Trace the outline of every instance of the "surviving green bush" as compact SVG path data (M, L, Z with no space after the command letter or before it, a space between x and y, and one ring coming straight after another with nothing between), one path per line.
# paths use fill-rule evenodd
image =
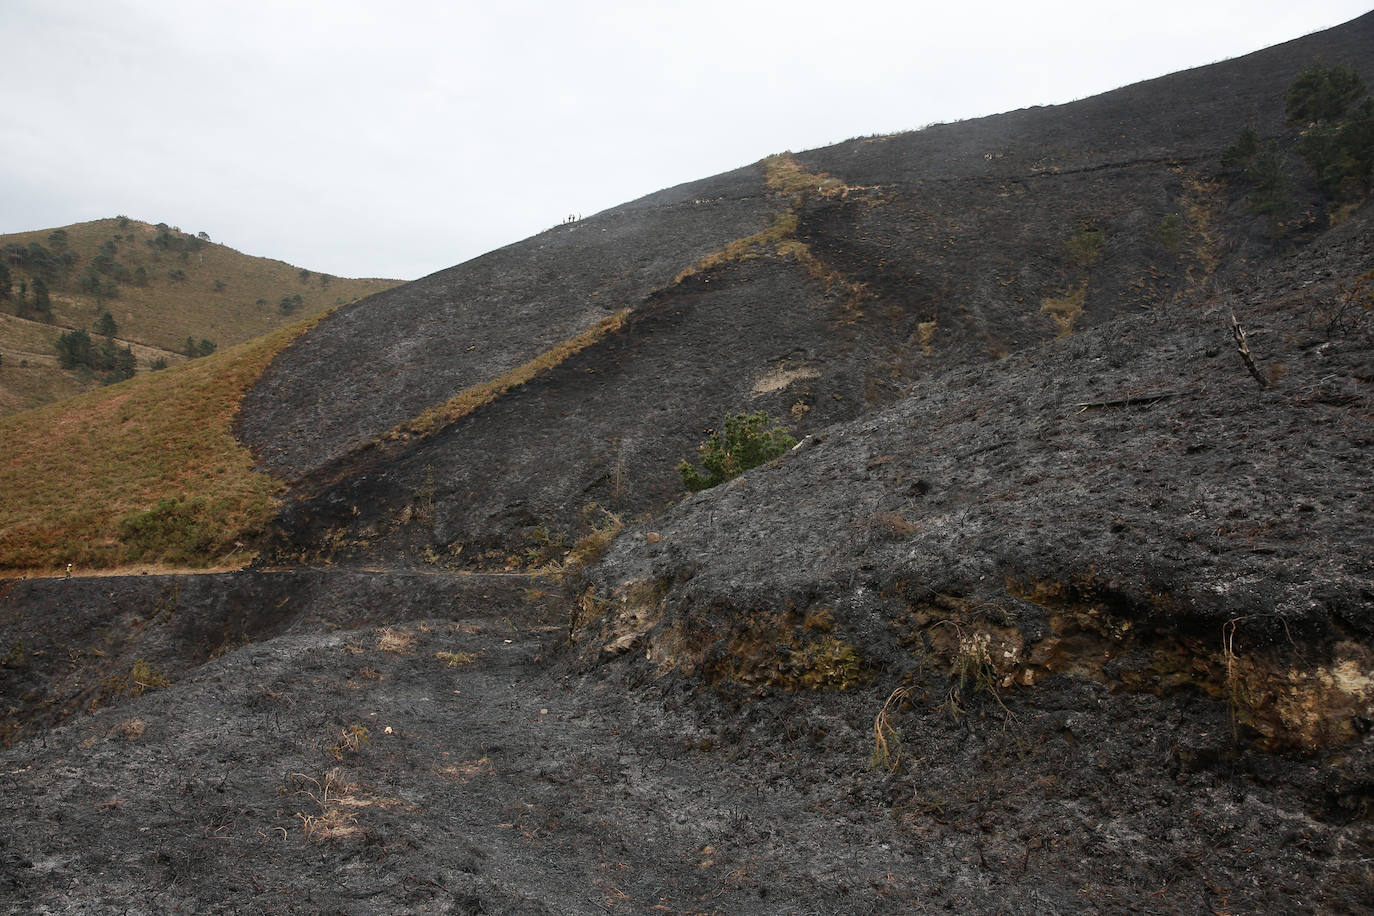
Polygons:
M679 464L678 469L688 490L696 492L712 487L783 454L797 443L794 437L764 411L751 414L735 414L726 418L721 430L710 435L697 449L704 472L685 460Z
M1245 170L1251 166L1260 148L1260 140L1258 134L1252 125L1242 130L1236 141L1222 153L1221 163L1224 167Z
M1352 67L1346 64L1328 65L1318 59L1310 64L1296 78L1285 95L1285 112L1290 123L1305 123L1337 121L1344 117L1367 92L1362 80Z
M1251 186L1247 198L1251 213L1268 218L1272 234L1278 235L1280 217L1292 206L1288 191L1289 182L1286 156L1276 140L1262 141L1253 127L1247 127L1223 154L1221 160L1223 167L1238 171Z
M1164 217L1153 233L1153 238L1163 247L1172 252L1177 252L1181 249L1186 238L1186 227L1182 216L1176 213L1171 213Z
M1276 141L1271 140L1257 152L1252 163L1246 170L1246 176L1254 182L1253 187L1248 197L1250 208L1255 214L1266 217L1277 227L1276 220L1291 207L1291 200L1288 193L1288 175L1285 155Z
M1088 270L1097 262L1105 245L1106 239L1105 231L1099 229L1082 227L1074 231L1069 240L1065 242L1065 249L1074 264L1083 270Z
M161 498L153 508L128 514L119 523L120 538L129 548L131 558L137 560L155 560L196 565L203 562L214 545L214 526L208 523L208 505L204 498L187 499L175 497Z
M1358 74L1348 65L1329 65L1317 60L1302 71L1286 93L1285 102L1288 121L1303 128L1294 149L1313 171L1323 192L1332 198L1351 198L1369 194L1374 180L1374 104Z
M1299 73L1285 95L1285 111L1288 122L1302 130L1291 149L1309 166L1323 194L1332 200L1357 199L1374 191L1374 103L1358 74L1348 65L1327 65L1318 59ZM1247 198L1252 212L1268 219L1272 232L1279 233L1281 217L1293 206L1289 195L1288 152L1276 138L1263 142L1254 127L1247 127L1221 157L1223 167L1238 170L1251 185Z

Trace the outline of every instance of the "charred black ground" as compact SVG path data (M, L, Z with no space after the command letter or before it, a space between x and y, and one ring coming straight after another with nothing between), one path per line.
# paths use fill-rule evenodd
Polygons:
M571 224L340 311L284 353L243 404L240 435L293 489L256 569L220 574L0 582L0 689L8 747L0 756L0 895L12 912L875 913L902 912L1366 912L1373 898L1374 510L1370 497L1374 356L1364 298L1374 264L1371 204L1332 208L1294 159L1293 207L1279 227L1255 216L1220 154L1246 126L1290 144L1282 93L1313 58L1351 63L1374 84L1374 17L1273 49L1078 102L774 158ZM724 486L686 497L674 467L724 414L747 409L783 417L802 441L795 451ZM1242 325L1263 388L1236 353L1231 315Z

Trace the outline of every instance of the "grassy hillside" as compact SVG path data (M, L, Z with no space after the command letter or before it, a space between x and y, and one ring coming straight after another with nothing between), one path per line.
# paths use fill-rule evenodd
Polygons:
M250 555L241 544L271 517L279 482L253 470L252 458L231 432L241 396L281 348L319 319L315 316L236 347L0 420L0 440L6 443L0 474L0 570L42 573L73 563L83 571L137 563L205 566L246 561Z
M62 332L83 328L93 329L107 311L116 324L115 345L132 348L140 372L163 360L170 366L186 359L187 341L207 340L221 348L241 343L323 310L395 286L398 280L336 278L270 259L249 256L172 227L119 218L0 236L0 261L10 273L8 298L0 275L0 415L27 409L99 385L99 374L59 368L54 344ZM36 290L41 283L47 286L49 307L43 310Z

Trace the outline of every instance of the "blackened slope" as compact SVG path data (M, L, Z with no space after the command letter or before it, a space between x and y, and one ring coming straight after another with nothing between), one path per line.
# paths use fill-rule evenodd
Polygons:
M625 327L445 429L414 443L402 458L343 482L284 511L277 561L290 561L293 548L306 560L378 559L401 564L429 562L472 564L487 550L498 551L488 564L537 545L535 528L570 543L590 525L604 524L605 515L593 506L630 517L662 505L682 491L676 463L689 455L723 411L766 410L786 418L801 433L864 410L864 354L847 331L834 329L837 298L790 260L766 256L724 266L687 280L641 305Z
M268 573L248 571L198 575L153 575L60 579L40 579L0 582L0 643L8 654L0 668L0 745L31 737L74 715L119 705L141 690L128 680L134 665L142 663L152 680L178 681L208 661L240 647L280 636L369 626L444 615L465 604L481 607L492 616L545 612L557 590L527 577L451 576L393 572L300 569ZM549 600L527 594L533 585L547 589Z
M1239 130L1250 124L1265 138L1285 132L1282 97L1298 72L1319 57L1330 63L1348 63L1361 73L1367 85L1374 84L1374 15L1374 11L1350 22L1238 58L1171 74L1063 105L1033 108L886 137L853 140L798 155L809 168L824 170L852 184L899 184L956 179L1022 178L1152 159L1186 160L1196 156L1211 156L1234 141Z
M1101 301L1133 279L1140 300L1170 294L1187 264L1167 264L1143 242L1164 216L1198 202L1187 199L1198 174L1214 170L1219 151L1249 122L1268 134L1282 129L1281 95L1297 69L1318 55L1350 61L1373 77L1374 15L1353 23L1240 59L1140 84L1070 105L1024 111L877 140L855 141L801 156L808 168L829 171L855 185L881 185L880 197L901 211L907 229L883 226L886 251L853 251L909 277L952 246L1000 254L1001 265L960 254L954 267L935 278L933 300L914 306L923 322L939 318L956 305L969 308L984 349L1013 349L1027 333L1051 327L1043 317L1028 322L1043 297L1065 293L1038 276L1017 280L1006 268L1032 257L1062 262L1062 242L1079 225L1098 226L1112 239L1106 255L1131 254L1104 286L1095 280L1088 294L1088 319L1105 316ZM761 227L769 214L753 167L653 195L572 226L562 227L344 310L285 354L245 401L241 433L268 467L294 478L470 385L495 376L664 284L698 257ZM1039 181L1061 202L1041 209L1050 219L1018 234L1015 205ZM924 216L991 213L1010 218L1011 225L932 226ZM852 244L873 233L858 216L842 225ZM1076 178L1074 172L1106 168L1108 175ZM1020 328L997 330L1015 310ZM973 187L950 187L950 180L975 182ZM1170 282L1152 283L1161 272Z
M759 612L832 610L836 632L893 682L917 662L910 641L939 640L965 627L1021 628L1014 653L993 660L1003 687L1036 683L1049 674L1094 672L1110 682L1157 690L1203 685L1215 695L1235 689L1235 672L1275 653L1284 664L1257 676L1234 701L1268 746L1316 747L1362 735L1374 701L1367 677L1355 673L1345 686L1321 664L1367 672L1374 635L1374 549L1368 481L1374 472L1374 353L1368 333L1326 333L1320 315L1374 263L1371 205L1359 214L1214 302L1160 309L989 365L948 372L891 407L827 430L823 442L723 487L693 496L652 521L657 539L623 534L594 576L604 598L629 601L639 621L618 621L604 641L688 669L730 671L729 635L749 632ZM1228 332L1232 307L1244 314L1252 350L1273 386L1262 390L1243 369ZM1086 634L1065 661L1032 649L1051 637L1046 609L1085 617L1055 624L1055 638ZM670 582L657 609L633 605L637 587ZM711 634L692 645L682 634Z
M821 150L797 157L814 170L833 170L848 187L796 179L797 198L764 187L763 170L751 168L646 198L573 227L555 230L390 294L336 318L277 364L244 414L260 450L281 448L279 467L298 475L300 505L286 511L278 558L339 555L409 557L428 547L447 560L459 546L519 552L536 528L564 528L589 503L630 513L656 509L674 494L673 466L720 414L757 405L783 411L824 402L828 409L800 416L800 433L894 399L914 381L1148 309L1199 297L1237 266L1270 260L1278 249L1219 168L1222 151L1250 121L1281 128L1284 91L1295 70L1320 54L1374 70L1374 50L1363 42L1374 20L1366 19L1265 52L1074 103ZM729 307L694 309L690 328L638 323L617 339L635 346L600 345L546 378L462 420L461 428L387 456L353 482L314 472L351 448L472 382L490 378L614 308L640 308L656 289L658 305L712 299ZM725 242L756 230L790 202L799 220L768 269L709 270L688 286L672 286L674 274ZM757 402L752 387L799 353L819 377ZM341 368L348 347L375 347L386 372ZM1102 243L1086 257L1070 244L1086 233ZM1299 243L1316 238L1322 223L1315 218L1292 237ZM797 323L825 288L824 316ZM1158 231L1173 218L1181 236L1169 245ZM288 432L273 443L269 420ZM317 415L338 426L311 427Z
M1317 58L1352 64L1374 86L1374 13L1346 25L1222 63L1179 73L1061 106L1030 109L888 137L861 139L797 155L802 164L868 190L841 198L811 201L803 215L801 232L817 256L871 294L866 310L891 316L889 359L906 377L980 355L1005 353L1041 341L1061 329L1045 306L1062 311L1076 329L1167 302L1271 258L1277 249L1264 226L1248 209L1245 185L1220 169L1221 154L1247 125L1291 143L1296 129L1285 124L1283 97L1297 72ZM1323 223L1321 202L1303 165L1291 162L1296 217L1285 243L1306 241ZM1104 244L1094 263L1079 266L1065 246L1079 230L1101 232ZM1181 232L1169 245L1159 231L1171 219Z
M768 223L778 202L765 198L759 167L755 166L671 189L515 244L340 310L282 354L244 400L238 432L267 468L290 479L302 476L467 387L494 378L671 282L678 272L730 240L756 232Z
M336 557L471 563L478 549L502 565L550 532L577 535L581 510L593 504L618 513L652 512L680 492L673 467L723 413L765 407L790 420L801 434L899 397L910 383L1137 312L1200 296L1236 262L1271 258L1275 250L1236 190L1217 177L1221 153L1255 111L1280 124L1287 69L1251 87L1254 111L1238 111L1224 124L1211 109L1205 137L1191 126L1212 85L1212 67L1171 78L1061 108L1021 113L805 154L800 159L841 173L849 187L798 180L797 230L780 243L787 255L737 268L714 269L662 292L622 334L428 441L352 480L305 480L296 497L309 496L285 513L276 559ZM1285 47L1284 60L1304 61L1324 48L1343 55L1359 25ZM762 398L753 392L765 374L795 372L815 373ZM1076 259L1068 244L1084 230L1099 234L1103 247L1089 259ZM1158 134L1121 140L1119 126L1140 117ZM1269 72L1266 52L1219 68ZM1172 216L1183 229L1173 246L1160 240L1158 229ZM689 315L667 322L654 310Z
M1369 821L1342 815L1336 801L1359 800L1358 785L1285 758L1216 760L1229 732L1220 705L1122 697L1069 678L1042 688L1058 707L1043 716L1011 696L1012 722L990 701L956 717L943 710L901 715L908 763L896 777L868 767L873 718L888 688L807 693L688 692L681 683L592 681L546 667L556 630L496 616L485 602L457 598L445 617L388 630L290 635L236 651L169 687L0 753L0 875L13 913L393 914L408 913L599 916L606 913L825 914L962 912L1020 914L1358 912L1371 893ZM472 659L453 668L438 653Z

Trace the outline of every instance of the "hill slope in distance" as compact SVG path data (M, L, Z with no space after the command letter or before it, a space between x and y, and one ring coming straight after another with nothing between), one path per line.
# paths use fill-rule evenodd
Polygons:
M115 324L114 343L132 350L139 371L180 362L188 357L187 340L205 350L204 341L222 347L235 345L300 319L396 285L400 281L338 278L266 258L250 256L211 241L206 233L192 235L167 225L116 217L51 229L0 235L0 256L9 274L8 296L0 299L0 414L17 412L85 390L98 382L101 373L60 368L55 342L60 334L85 328L93 333L107 311Z

